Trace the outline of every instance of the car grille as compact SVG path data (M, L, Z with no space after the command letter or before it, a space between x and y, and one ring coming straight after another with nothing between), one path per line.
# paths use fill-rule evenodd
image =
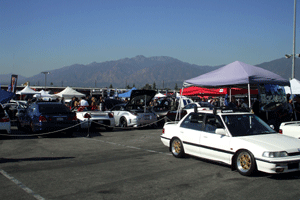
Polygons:
M296 156L300 155L300 152L295 152L291 153L288 153L288 156Z

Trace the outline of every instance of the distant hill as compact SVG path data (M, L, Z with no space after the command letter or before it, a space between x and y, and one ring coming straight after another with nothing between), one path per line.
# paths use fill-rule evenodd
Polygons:
M225 65L217 66L200 66L187 63L171 57L164 56L150 57L145 57L139 54L139 56L112 61L108 61L100 63L95 62L87 65L77 64L50 71L50 73L47 77L47 84L49 87L52 82L54 86L100 87L108 87L112 84L113 88L125 88L126 84L130 86L143 87L146 83L151 84L155 83L157 88L162 88L163 86L166 88L174 89L176 83L180 88L184 80L192 78L219 68ZM256 65L257 66L273 72L287 79L291 77L292 65L292 59L281 58L268 62L266 62ZM27 78L20 76L19 77L18 85L27 81L30 81L30 86L39 85L43 86L45 81L45 75L40 73L31 77ZM0 75L1 84L7 84L10 80L10 75ZM300 63L297 65L298 59L296 62L296 78L300 76Z

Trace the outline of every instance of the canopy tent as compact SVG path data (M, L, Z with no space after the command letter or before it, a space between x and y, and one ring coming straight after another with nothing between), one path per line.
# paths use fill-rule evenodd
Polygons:
M33 94L31 95L36 94L40 93L36 91L35 91L28 86L26 86L23 90L15 92L17 93L16 94L24 95Z
M85 96L85 94L83 94L79 92L78 92L70 87L66 87L64 90L59 93L55 94L55 96L64 97L66 99L71 99L73 97L77 97L79 98Z
M1 89L0 92L0 103L2 104L8 102L14 95L14 93L6 91Z
M166 95L159 93L158 93L153 97L156 98L161 98L166 97Z
M129 98L131 94L132 90L136 90L136 89L134 86L133 88L126 92L121 94L118 94L118 97L125 98Z
M49 100L55 95L50 95L49 93L43 90L39 91L39 93L34 95L34 97L41 98L45 100Z
M229 87L238 87L245 86L249 84L271 84L283 86L288 86L290 85L289 81L274 73L267 70L238 61L229 64L216 70L207 73L191 79L186 80L183 85L186 87L187 86L214 87L212 88Z
M215 89L209 88L204 88L195 86L191 86L191 87L186 88L182 91L180 89L180 93L182 92L182 95L187 96L225 96L226 94L230 94L229 88L219 88ZM231 88L231 94L234 95L247 94L248 92L248 90L247 89L237 88ZM251 90L251 94L258 94L258 90Z
M283 88L285 88L285 92L287 93L294 94L300 94L300 81L294 78L291 80L290 81L290 87L286 86Z
M250 85L269 84L283 86L291 86L289 81L274 73L267 70L238 61L236 61L218 69L188 80L184 81L183 85L184 87L191 86L197 86L211 88L229 87L230 88L235 87L239 88L248 87L248 96L249 108L251 107L250 90Z

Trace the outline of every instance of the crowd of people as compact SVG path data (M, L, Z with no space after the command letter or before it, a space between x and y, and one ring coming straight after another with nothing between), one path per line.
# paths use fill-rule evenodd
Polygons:
M272 120L277 121L277 124L287 121L300 120L300 96L296 95L292 100L291 94L287 94L286 98L288 102L278 105L280 106L274 106L269 110L267 114L261 110L261 106L256 98L252 103L251 101L251 108L249 108L248 98L237 98L233 95L230 100L227 95L224 97L216 97L200 98L194 99L195 103L200 101L209 103L216 107L240 108L245 109L251 111L255 114L261 118L266 121ZM65 102L65 98L57 98L53 101L61 102L72 109L79 109L83 107L87 107L91 110L96 110L103 111L108 110L105 104L105 99L101 96L97 98L93 96L89 96L85 97L80 97L82 98L74 97L69 102ZM166 98L154 98L150 103L149 107L156 107L171 110L177 110L179 102L177 98L173 97ZM121 99L116 97L114 98L120 102L118 103L124 103L128 102L129 98ZM37 100L36 98L30 98L30 97L26 99L29 104Z

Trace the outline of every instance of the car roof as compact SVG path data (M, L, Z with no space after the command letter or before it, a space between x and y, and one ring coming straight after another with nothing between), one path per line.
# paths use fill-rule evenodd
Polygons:
M216 109L216 111L212 110L201 110L199 111L198 109L197 113L213 114L214 114L215 111L217 115L237 115L252 114L251 112L240 111L236 111L227 109Z

